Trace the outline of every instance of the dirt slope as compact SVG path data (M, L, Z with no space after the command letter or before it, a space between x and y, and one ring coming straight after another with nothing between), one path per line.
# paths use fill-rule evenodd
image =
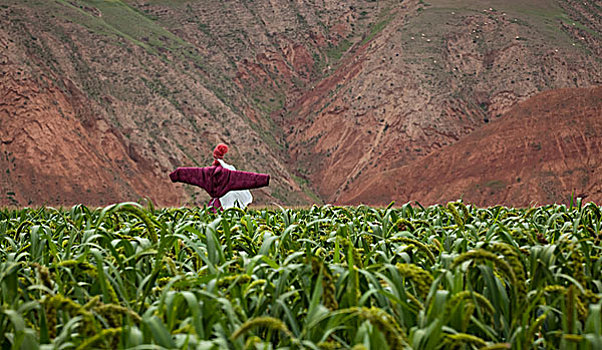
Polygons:
M363 188L373 172L397 168L454 143L487 124L499 120L504 113L519 102L546 90L571 87L601 85L602 81L602 66L600 57L592 54L599 46L599 22L579 22L580 13L601 13L599 7L576 8L567 13L563 9L571 6L568 2L540 1L527 3L515 1L403 1L404 6L391 6L381 17L381 30L374 37L349 55L333 73L296 101L290 108L298 118L288 137L293 155L320 195L330 202L337 202L350 197L354 188ZM588 34L587 40L576 34L575 27Z
M461 198L466 202L482 205L511 204L517 206L526 206L535 204L568 203L571 195L602 203L602 138L602 87L591 88L567 89L545 92L517 105L495 122L481 128L454 144L433 153L411 164L382 172L374 170L366 175L371 180L351 190L340 199L341 203L357 203L382 204L392 200L402 203L409 201L418 201L423 204L443 203Z
M0 15L8 20L0 22L0 57L2 72L0 125L7 141L2 143L3 158L13 160L15 169L3 171L0 204L106 204L116 200L134 200L146 196L164 205L202 203L208 199L203 192L190 186L172 185L165 174L177 166L205 165L211 162L211 150L217 142L225 142L232 146L227 158L241 170L269 172L274 177L269 188L256 191L256 203L299 204L313 202L312 193L298 183L285 162L287 158L268 117L272 107L264 104L273 97L259 93L261 98L246 94L236 81L239 72L232 57L224 57L223 52L238 53L215 45L230 42L205 33L202 18L195 23L196 32L183 26L189 15L185 2L164 2L163 6L121 1L2 1ZM219 3L210 8L193 1L196 12L223 10ZM38 124L37 139L23 135L33 124ZM53 180L37 181L35 169L46 168L43 177ZM223 25L223 17L209 12L206 17ZM304 69L298 58L303 56L292 52L291 61ZM169 25L161 22L161 13L166 14ZM41 144L41 138L59 145Z
M602 85L602 62L600 58L602 8L596 3L569 0L505 1L500 0L304 1L269 0L213 2L185 0L2 0L0 8L0 80L0 167L0 205L99 204L149 197L161 205L202 204L208 196L191 186L170 184L165 174L177 166L207 165L211 160L211 148L220 141L232 146L228 159L240 169L271 173L271 187L255 191L257 204L299 205L324 202L345 202L359 196L358 190L371 182L373 174L409 165L434 152L452 145L483 127L499 122L511 108L545 90Z
M0 168L4 169L0 175L0 183L9 204L43 205L61 205L79 198L90 205L105 205L113 202L136 199L149 194L164 203L178 204L177 193L162 179L163 175L158 167L141 157L135 145L125 141L123 135L94 113L79 90L68 81L64 81L63 90L47 77L35 81L28 71L7 69L0 79L0 113L3 117L0 132ZM4 68L12 63L5 61Z

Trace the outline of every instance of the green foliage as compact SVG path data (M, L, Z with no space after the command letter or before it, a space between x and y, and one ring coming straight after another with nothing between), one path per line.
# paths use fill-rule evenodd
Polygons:
M561 205L522 209L500 207L478 208L458 202L446 206L385 208L316 206L307 209L251 210L231 209L215 214L204 208L146 208L136 203L122 203L96 210L79 205L66 209L43 208L0 211L0 343L11 349L85 348L250 349L260 348L317 349L456 349L529 349L560 348L593 349L601 347L602 302L601 207L576 200L569 208Z
M338 44L338 46L330 47L329 48L326 52L327 57L329 58L329 62L334 63L335 63L339 60L340 60L344 53L350 48L352 44L349 40L345 39Z
M392 19L393 17L389 15L388 17L374 24L370 27L370 30L362 41L360 45L362 45L370 41L386 27Z

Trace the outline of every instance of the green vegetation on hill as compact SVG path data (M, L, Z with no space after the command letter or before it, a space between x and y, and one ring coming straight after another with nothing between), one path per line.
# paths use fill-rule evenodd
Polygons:
M573 39L561 31L558 24L560 20L572 21L555 0L521 1L502 1L498 0L478 1L465 0L461 1L441 0L428 1L429 5L424 8L419 17L412 21L412 27L426 33L430 36L443 37L448 23L453 23L456 18L461 18L465 15L472 15L485 14L492 21L497 21L502 17L508 20L522 24L524 30L521 35L539 44L543 41L548 41L565 48L572 47ZM507 40L499 40L498 44L502 44Z
M388 208L315 206L308 209L227 210L216 215L203 208L157 209L127 202L96 210L83 207L0 210L0 342L13 349L58 348L102 348L237 349L262 348L317 349L506 349L596 349L602 347L602 258L600 252L602 226L600 206L578 202L575 207L556 206L522 209L499 207L477 208L458 202L445 206Z

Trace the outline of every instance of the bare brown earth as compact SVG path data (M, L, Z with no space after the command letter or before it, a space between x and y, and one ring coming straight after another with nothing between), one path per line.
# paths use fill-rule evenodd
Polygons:
M602 85L601 34L602 9L599 3L568 0L506 1L499 0L307 1L264 0L244 1L140 0L0 0L0 201L0 205L68 205L76 203L99 205L148 197L160 205L201 204L209 198L202 191L187 185L172 185L165 174L177 166L200 166L210 164L213 145L223 141L232 147L227 159L243 170L267 172L273 176L269 187L254 192L257 204L300 205L319 202L348 203L367 200L362 188L373 188L374 176L413 165L421 159L456 144L480 129L504 121L508 110L544 91ZM388 204L398 193L376 195L369 203ZM566 190L562 182L553 180L548 187L564 196ZM563 174L552 173L549 179L559 179ZM510 206L514 197L505 196Z
M378 36L358 48L353 54L342 61L338 69L295 102L291 114L299 116L298 123L289 136L293 158L303 166L319 194L329 202L342 203L355 191L364 187L374 173L398 168L458 141L487 124L497 122L505 112L518 103L546 90L571 87L598 85L602 83L600 57L591 54L595 49L566 28L573 27L571 20L559 7L559 3L542 1L524 5L514 1L458 2L441 0L428 3L407 1L406 8L393 8L385 18L390 21ZM381 198L370 203L386 204L391 198ZM591 42L599 42L599 36L591 35ZM600 8L584 10L600 14ZM593 33L597 26L584 27Z
M178 197L169 184L162 180L163 175L159 167L139 155L136 145L126 142L123 135L93 110L79 90L69 81L62 81L61 89L50 79L44 77L34 80L31 72L15 69L11 61L5 58L3 65L6 69L0 79L0 113L3 117L0 132L0 166L3 170L0 179L3 188L10 191L6 194L12 204L60 205L78 198L84 198L87 202L98 204L137 199L145 193L152 193L169 203L177 203Z
M112 1L19 1L0 2L0 45L0 57L2 73L0 123L2 130L2 174L0 204L28 205L84 203L94 205L104 205L117 201L148 197L162 205L201 204L209 198L202 191L190 186L170 184L167 174L177 166L202 166L211 163L211 150L220 141L231 146L227 159L242 170L267 172L272 175L271 187L254 192L258 203L302 204L314 201L309 190L299 184L285 162L284 146L280 144L278 132L270 125L269 112L281 92L265 94L266 86L278 85L265 65L273 57L270 41L246 43L241 47L259 69L251 79L255 81L264 76L270 80L247 86L248 94L240 89L238 65L244 65L245 60L235 60L224 53L239 56L234 47L238 43L225 28L227 9L207 7L196 1L191 13L184 2L166 2L166 7L143 3ZM292 63L303 71L303 50L292 45L288 51ZM274 67L291 70L278 53ZM255 45L268 47L253 55ZM267 34L260 28L255 34L265 39ZM214 31L225 36L224 40L214 37ZM160 25L163 15L170 24ZM239 26L246 29L244 20Z
M417 201L424 205L452 201L462 198L466 202L484 206L511 203L515 206L541 205L548 203L569 203L571 196L598 202L602 201L602 141L599 136L602 132L602 87L595 88L563 89L542 93L519 104L503 115L499 121L483 127L453 145L437 151L411 164L382 172L374 170L366 175L372 179L360 187L348 192L339 200L343 203L381 204L392 199L401 203Z

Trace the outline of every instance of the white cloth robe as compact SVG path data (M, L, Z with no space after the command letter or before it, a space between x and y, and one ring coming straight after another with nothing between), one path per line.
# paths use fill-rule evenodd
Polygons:
M233 207L237 207L244 208L252 202L253 198L249 190L239 190L237 191L230 191L223 196L219 198L221 205L223 209L227 209ZM217 159L221 166L229 170L237 170L233 165L228 164L221 159Z

